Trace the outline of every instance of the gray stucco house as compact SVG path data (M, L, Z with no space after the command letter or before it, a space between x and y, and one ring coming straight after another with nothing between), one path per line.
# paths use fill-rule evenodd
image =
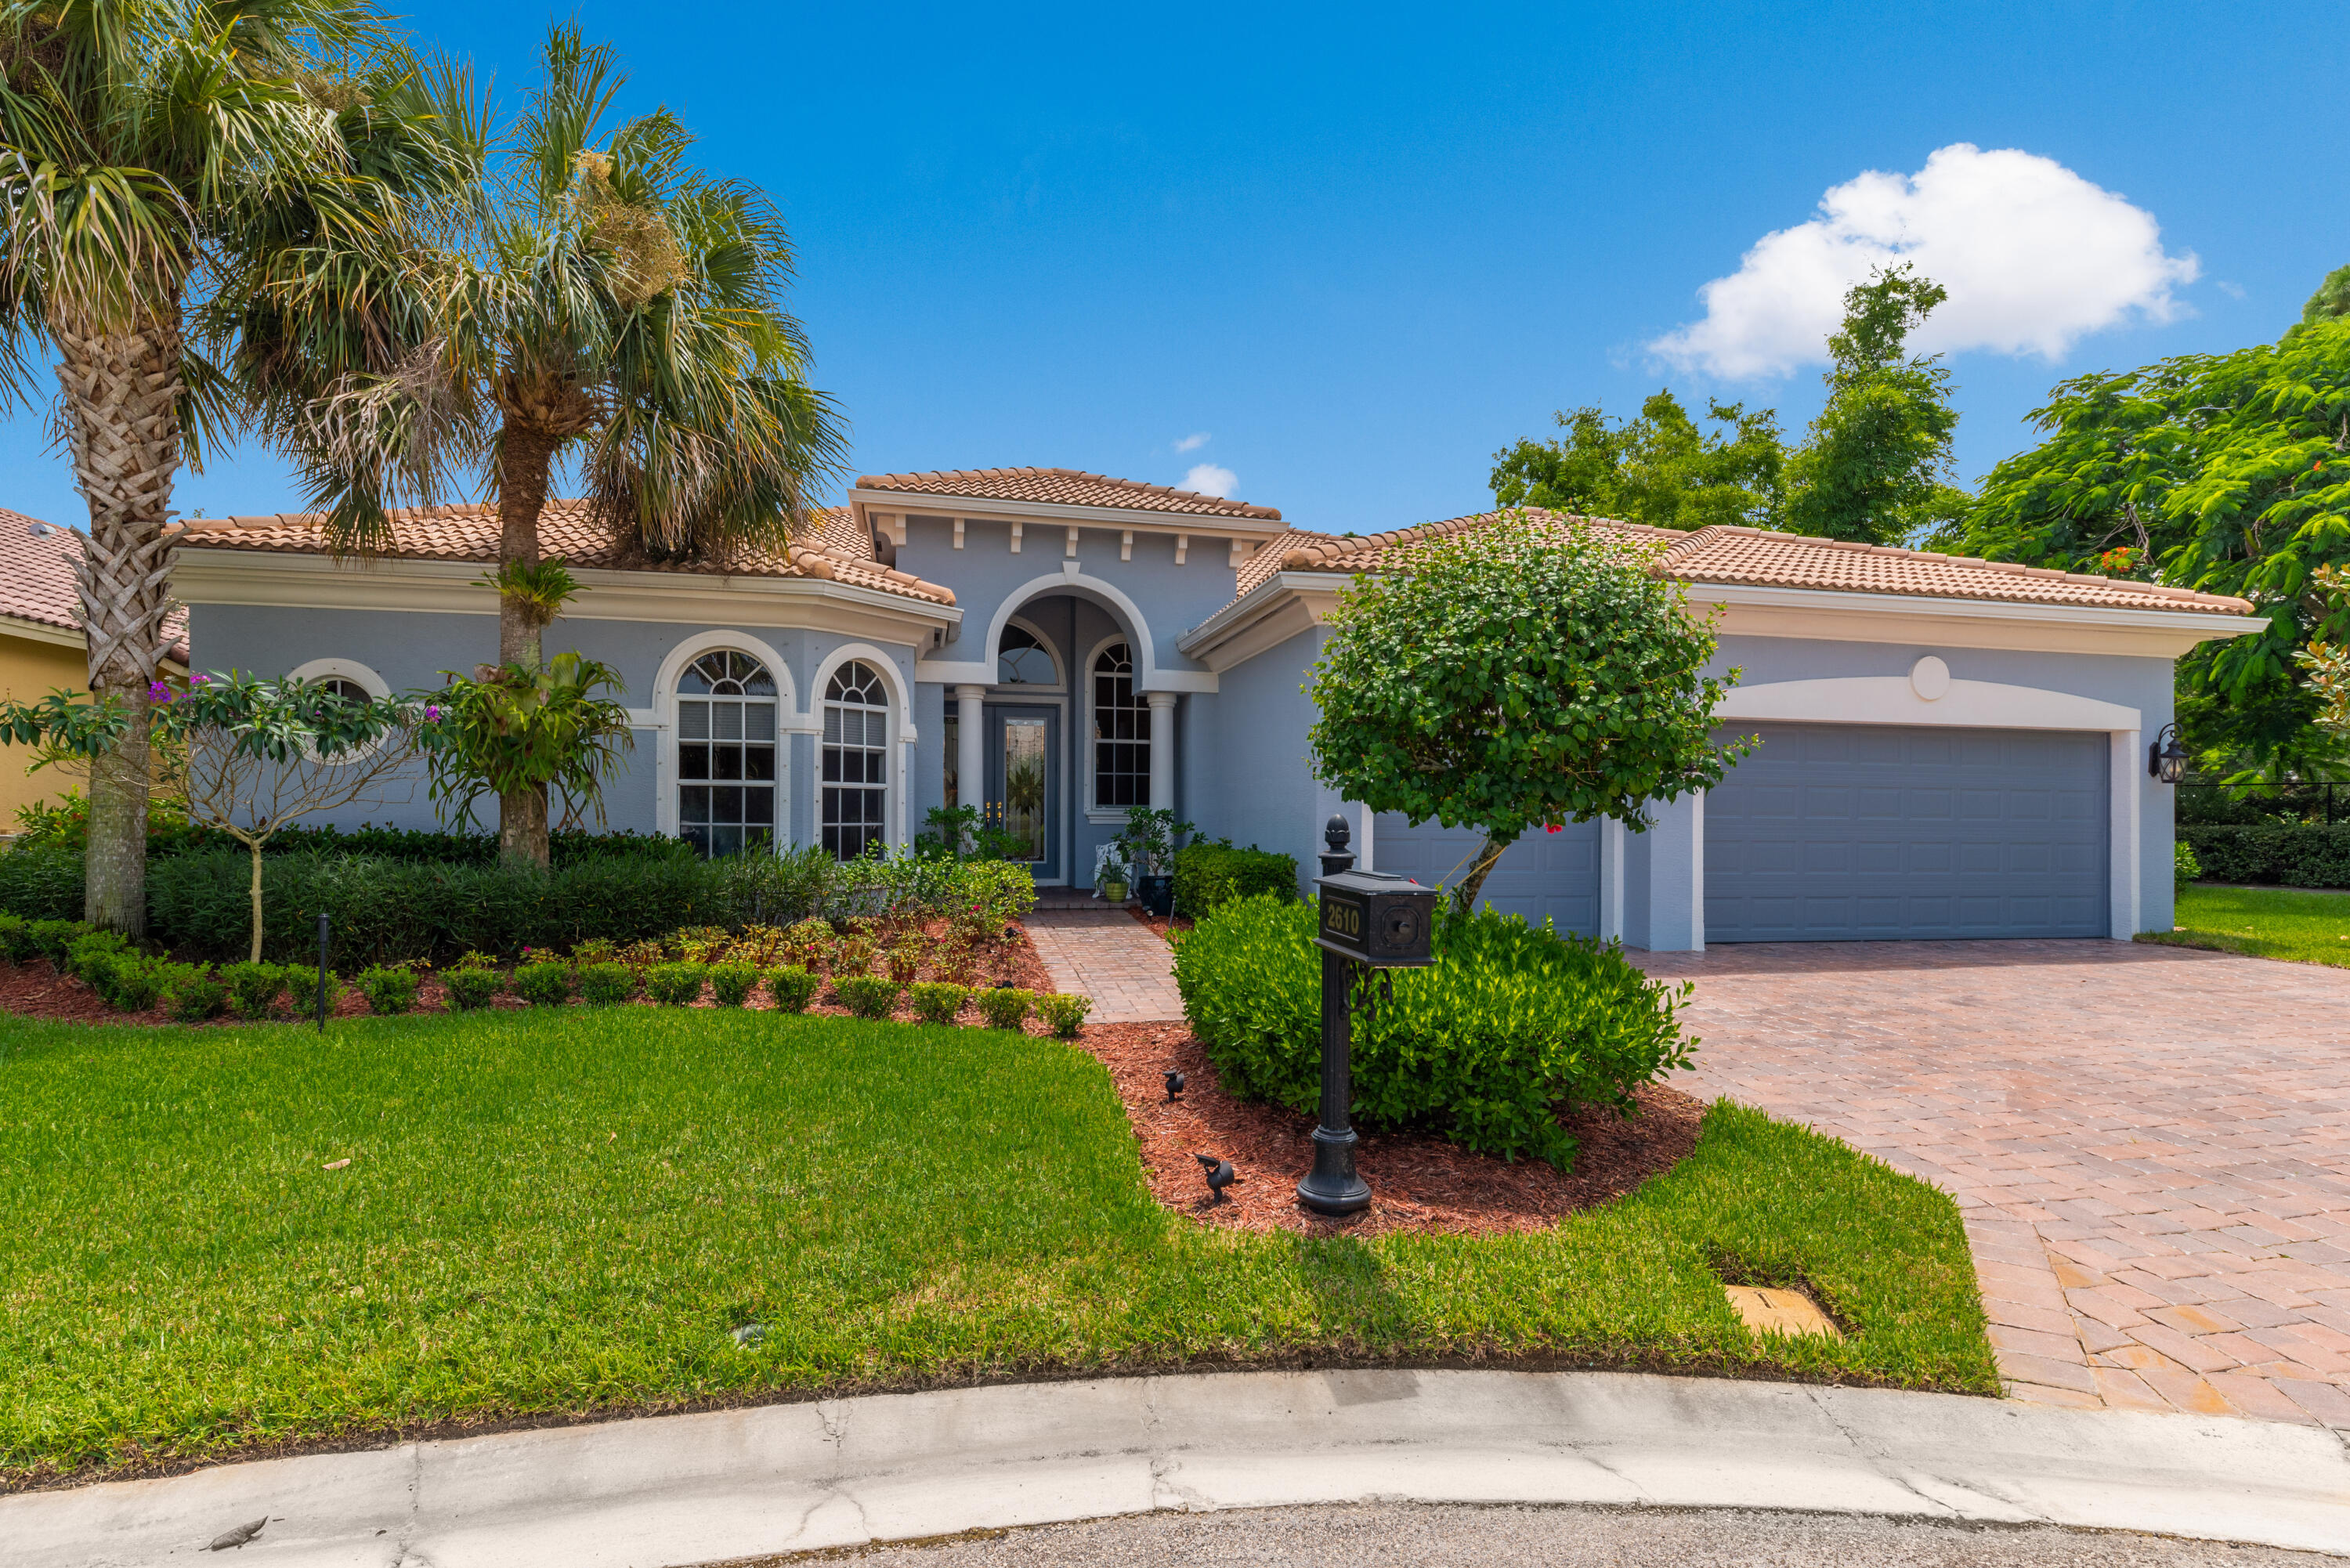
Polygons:
M710 566L650 566L620 559L576 505L551 504L542 537L585 587L546 642L612 664L625 680L639 741L629 770L607 794L610 826L683 835L715 849L774 840L858 853L868 842L907 843L931 808L955 801L1004 803L1041 883L1091 887L1097 854L1134 804L1168 805L1211 834L1311 859L1329 814L1349 815L1367 866L1441 883L1469 857L1475 836L1363 813L1313 780L1305 762L1306 681L1336 592L1402 541L1486 523L1473 516L1396 533L1342 536L1293 528L1272 508L1061 469L999 469L867 476L788 552ZM2172 716L2172 661L2200 642L2258 629L2247 603L2165 587L1720 526L1655 536L1694 607L1721 606L1721 667L1743 670L1719 716L1764 744L1716 791L1662 805L1646 834L1599 822L1530 836L1511 849L1484 888L1497 908L1658 950L1762 940L2126 936L2171 923L2171 794L2149 772L2147 748ZM401 515L387 556L338 563L306 515L200 519L184 526L172 581L189 609L193 667L343 679L374 693L439 684L438 671L495 658L494 511L458 505ZM433 821L421 787L408 805L351 815L422 826Z

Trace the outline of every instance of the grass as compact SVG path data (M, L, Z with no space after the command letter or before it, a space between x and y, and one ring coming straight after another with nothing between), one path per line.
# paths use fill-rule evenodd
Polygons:
M533 1417L764 1399L1054 1372L1357 1360L1489 1360L1735 1371L1994 1392L1997 1386L1960 1223L1946 1197L1840 1145L1727 1104L1711 1110L1697 1153L1629 1199L1533 1236L1307 1240L1205 1230L1155 1205L1107 1072L1076 1046L1009 1033L716 1011L570 1009L344 1021L321 1036L296 1025L160 1029L0 1022L0 1485ZM1727 1258L1750 1282L1808 1282L1852 1334L1844 1342L1752 1340L1728 1309L1709 1266Z
M2140 934L2141 941L2212 950L2280 960L2350 966L2350 894L2284 888L2220 887L2195 884L2178 888L2174 919L2179 929Z

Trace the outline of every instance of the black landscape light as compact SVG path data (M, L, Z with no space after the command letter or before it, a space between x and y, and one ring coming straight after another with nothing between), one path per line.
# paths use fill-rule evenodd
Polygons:
M1368 1207L1372 1193L1355 1168L1356 1135L1350 1124L1352 994L1358 968L1424 967L1430 964L1436 892L1405 877L1353 870L1349 828L1343 816L1333 815L1326 826L1326 853L1321 857L1319 935L1322 961L1322 1067L1319 1124L1314 1132L1315 1167L1296 1189L1301 1201L1319 1214L1350 1215Z
M2178 724L2172 723L2165 726L2148 750L2148 774L2168 784L2178 784L2184 778L2189 755L2179 738Z
M322 909L317 918L318 956L318 981L317 1002L317 1029L323 1034L326 1019L328 985L329 932L329 915Z

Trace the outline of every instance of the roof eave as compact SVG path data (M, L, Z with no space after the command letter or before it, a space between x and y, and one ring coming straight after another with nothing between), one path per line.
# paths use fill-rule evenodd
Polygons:
M1161 533L1270 538L1293 530L1282 520L1218 513L1180 513L1163 510L955 495L944 493L859 488L849 493L849 506L859 524L865 525L868 509L898 514L997 518L1042 518L1107 527L1144 529Z

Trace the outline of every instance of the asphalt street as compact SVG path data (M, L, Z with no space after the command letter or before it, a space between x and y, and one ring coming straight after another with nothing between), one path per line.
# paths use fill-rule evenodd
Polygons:
M2317 1553L2051 1527L1986 1526L1869 1517L1744 1511L1376 1504L1201 1512L1166 1512L762 1560L728 1568L775 1568L827 1561L873 1568L1092 1568L1125 1564L1197 1568L2332 1568L2346 1559Z

